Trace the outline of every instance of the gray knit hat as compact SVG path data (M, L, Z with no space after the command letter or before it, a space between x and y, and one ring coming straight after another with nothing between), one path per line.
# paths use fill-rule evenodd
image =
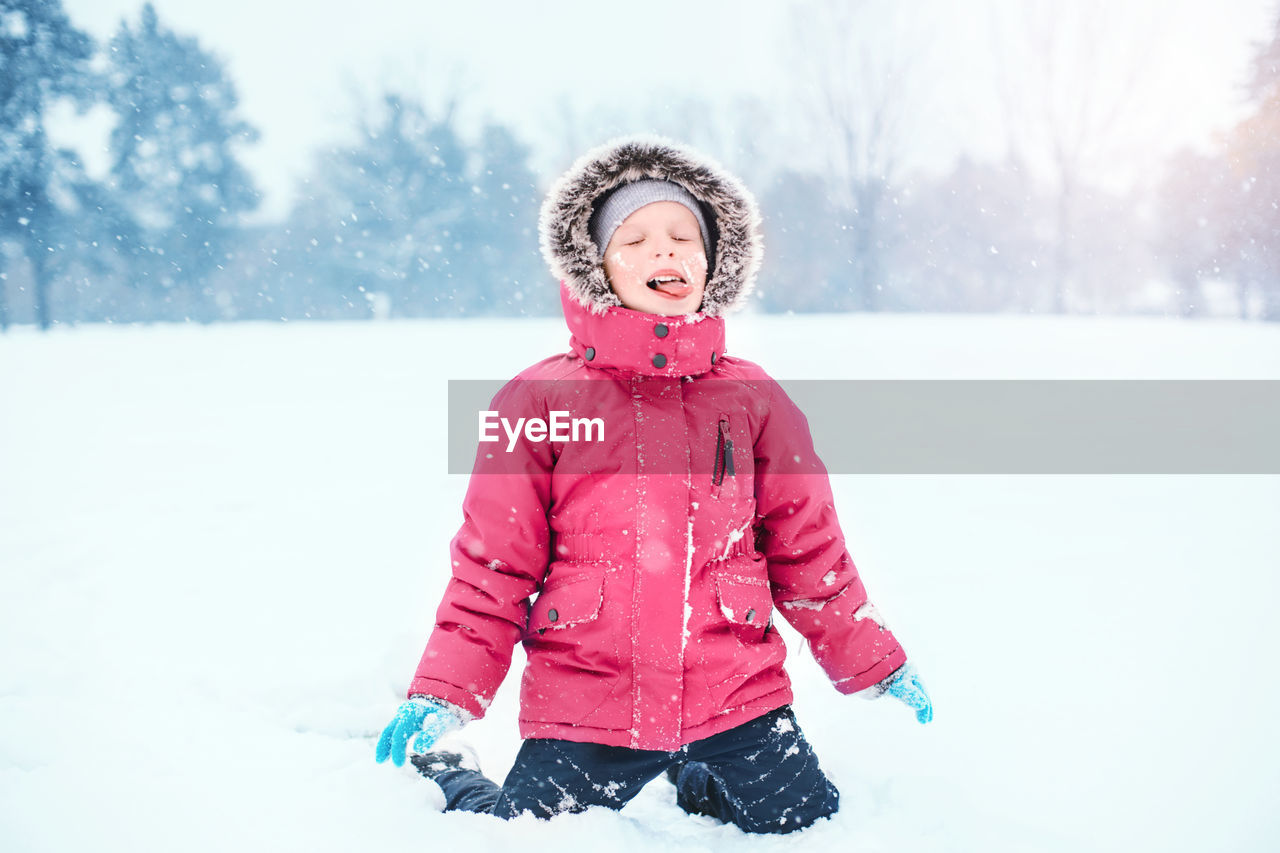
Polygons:
M589 232L602 256L615 232L628 217L637 210L651 203L662 201L676 202L690 210L698 224L709 269L713 267L713 243L708 225L700 204L690 192L674 182L654 179L643 179L623 185L611 193L595 208L589 223Z

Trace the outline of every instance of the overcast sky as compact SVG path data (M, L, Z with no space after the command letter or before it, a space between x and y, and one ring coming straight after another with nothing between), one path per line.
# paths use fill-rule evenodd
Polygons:
M396 0L362 0L357 4L293 0L152 0L163 24L198 40L224 62L241 96L243 114L263 135L244 156L265 192L264 214L281 215L289 204L293 185L308 169L312 151L349 135L357 102L392 84L410 91L460 94L463 120L473 125L487 116L511 125L537 148L536 168L543 173L566 166L558 125L563 103L587 112L601 104L651 103L658 97L700 96L719 103L751 93L783 105L795 100L810 82L796 77L785 3L708 0L647 0L622 4L554 0L474 3ZM1178 105L1133 138L1133 148L1170 150L1178 144L1207 144L1214 130L1228 126L1242 111L1239 89L1253 44L1267 35L1276 10L1275 0L1113 0L1124 20L1110 28L1121 56L1130 49L1151 64L1150 87ZM962 150L993 156L1007 137L991 76L1019 77L1018 71L998 72L991 32L1013 28L1024 0L905 0L870 4L884 15L864 36L879 45L896 31L915 46L920 107L915 110L911 166L936 170ZM63 0L72 21L98 38L107 39L125 16L135 22L142 4L133 0ZM66 133L81 139L90 168L101 168L101 129L90 121L65 122ZM787 139L785 128L769 127L782 141L782 157L800 160L814 149L811 138ZM727 152L708 152L730 161Z

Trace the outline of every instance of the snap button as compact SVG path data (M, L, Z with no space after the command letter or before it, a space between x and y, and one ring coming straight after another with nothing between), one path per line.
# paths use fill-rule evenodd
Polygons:
M754 617L756 611L753 609L749 609L746 614L746 623L751 624Z
M557 621L558 617L558 613L556 609L553 608L548 611L548 617L549 621Z
M584 354L587 361L593 360L595 356L595 349L592 347L587 347Z
M717 360L717 355L718 354L713 351L711 355L711 364L715 364Z
M665 367L667 360L666 355L659 353L654 356L652 362L656 368L661 368Z
M654 328L655 335L659 338L665 338L669 332L667 325L659 323Z

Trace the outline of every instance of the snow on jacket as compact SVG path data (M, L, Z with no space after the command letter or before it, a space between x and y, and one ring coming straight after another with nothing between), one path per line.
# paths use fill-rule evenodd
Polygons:
M562 299L572 350L532 365L504 387L491 406L514 424L516 417L550 419L555 411L602 421L604 434L587 432L577 440L481 444L463 506L465 521L451 545L452 575L409 693L440 697L480 717L508 671L515 643L522 641L528 658L520 688L520 735L667 751L736 726L792 701L783 640L772 625L775 608L799 631L838 690L849 694L878 683L906 661L902 649L875 614L844 543L825 470L815 454L804 415L758 365L725 354L723 314L747 297L759 260L758 216L750 195L721 169L663 140L640 139L611 144L588 154L554 187L542 212L543 251L562 280ZM593 201L615 186L645 177L676 181L707 206L717 225L716 258L700 313L666 318L617 306L586 228Z

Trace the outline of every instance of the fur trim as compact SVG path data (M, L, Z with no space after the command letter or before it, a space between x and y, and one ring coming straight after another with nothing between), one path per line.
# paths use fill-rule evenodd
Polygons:
M622 184L646 178L672 181L686 189L715 216L711 228L715 242L715 257L703 300L702 313L715 317L742 306L753 289L763 250L759 232L760 216L754 198L736 178L712 161L668 139L652 136L616 139L586 153L553 185L542 207L539 224L542 253L554 274L564 281L577 302L599 314L621 303L608 285L601 259L601 251L590 237L588 226L594 204L602 195Z

